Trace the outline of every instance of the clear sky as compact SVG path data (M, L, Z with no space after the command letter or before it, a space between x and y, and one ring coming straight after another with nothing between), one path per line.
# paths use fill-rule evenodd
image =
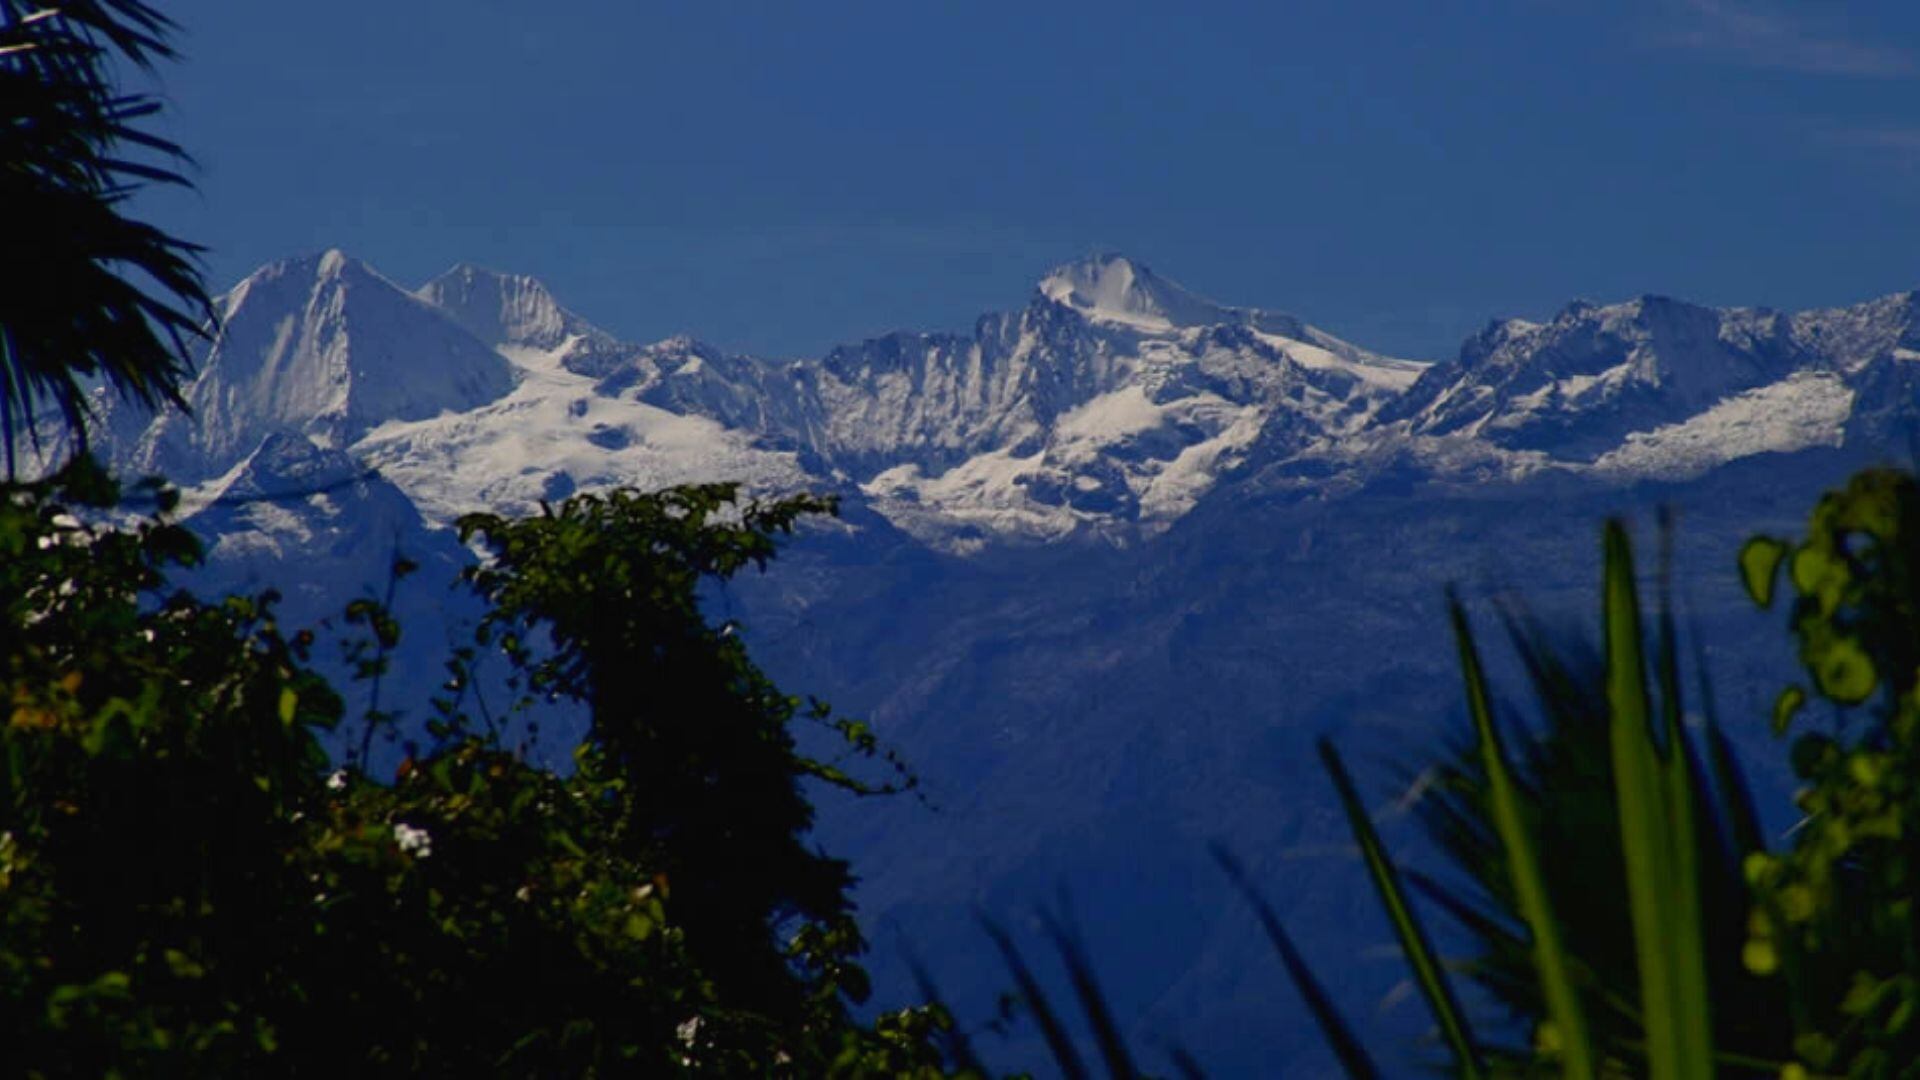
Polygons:
M1603 300L1656 291L1702 301L1804 308L1920 287L1920 3L1855 0L1311 0L1232 3L604 0L543 4L488 0L179 0L185 62L163 73L172 133L200 159L199 194L148 198L160 221L212 246L208 268L221 288L268 259L337 245L411 284L461 260L540 276L581 315L634 340L686 331L723 347L798 356L895 328L963 329L982 311L1018 307L1047 267L1095 251L1120 250L1207 296L1287 311L1382 352L1438 357L1492 315L1544 315L1575 296Z

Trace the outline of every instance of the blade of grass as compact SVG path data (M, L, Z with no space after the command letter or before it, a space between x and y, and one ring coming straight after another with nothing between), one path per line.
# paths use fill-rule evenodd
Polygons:
M1494 950L1513 949L1525 954L1529 943L1512 933L1494 919L1448 891L1432 879L1416 872L1410 872L1409 878L1415 889L1440 906ZM1635 1023L1639 1023L1639 1013L1634 1003L1618 997L1599 985L1597 991L1602 1004L1615 1013ZM1495 971L1477 970L1476 976L1494 986L1503 980Z
M1223 846L1216 844L1211 849L1214 857L1235 887L1251 905L1295 986L1305 1001L1346 1075L1353 1080L1372 1080L1381 1074L1356 1036L1338 1012L1271 908L1246 875L1239 861Z
M1659 515L1658 597L1659 603L1656 668L1660 687L1664 753L1664 783L1668 814L1667 838L1676 895L1670 914L1680 951L1673 955L1676 977L1676 994L1683 1010L1682 1021L1690 1028L1689 1043L1698 1040L1697 1056L1689 1067L1706 1069L1704 1075L1712 1075L1711 990L1708 977L1699 824L1705 772L1684 729L1678 641L1672 596L1674 523L1671 511L1663 507ZM1623 570L1632 583L1630 557Z
M1511 948L1525 954L1530 944L1493 916L1477 908L1470 902L1454 893L1434 879L1417 871L1409 871L1408 878L1415 890L1424 895L1491 949Z
M1520 797L1493 717L1485 679L1464 611L1456 595L1449 597L1449 605L1482 763L1487 776L1491 810L1510 868L1516 900L1533 938L1533 954L1549 1016L1557 1028L1561 1043L1563 1075L1574 1080L1588 1080L1596 1074L1593 1045L1544 879L1520 803Z
M1611 745L1650 1072L1655 1080L1712 1076L1712 1040L1707 1014L1704 950L1699 921L1700 897L1691 823L1691 787L1683 755L1673 745L1663 755L1653 736L1640 619L1630 551L1624 528L1615 520L1606 526L1603 610ZM1671 706L1663 723L1671 740L1680 736Z
M1139 1075L1130 1058L1125 1043L1095 976L1085 950L1077 935L1060 919L1043 911L1041 915L1042 928L1060 954L1068 970L1070 981L1093 1030L1097 1046L1110 1073L1117 1080L1134 1080Z
M1697 824L1700 808L1698 801L1702 769L1682 728L1677 669L1671 634L1662 634L1660 668L1673 674L1661 679L1672 690L1663 692L1665 738L1664 783L1667 813L1665 826L1673 897L1667 912L1673 935L1667 954L1674 970L1677 1019L1687 1052L1686 1076L1714 1076L1711 1012L1712 995L1707 972L1702 873Z
M1707 759L1716 792L1732 834L1731 839L1738 859L1766 848L1765 836L1751 790L1734 750L1719 722L1718 713L1700 634L1697 628L1690 626L1692 653L1703 717Z
M982 927L998 949L1022 996L1031 1010L1064 1080L1087 1080L1088 1074L1064 1026L1006 931L991 919L981 918Z
M1396 869L1386 853L1349 775L1332 743L1324 737L1316 742L1320 757L1337 790L1371 878L1423 994L1453 1055L1460 1076L1476 1080L1484 1075L1474 1039L1450 983L1428 937L1410 905Z
M953 1026L945 1031L942 1040L944 1053L965 1073L974 1073L984 1077L990 1075L974 1051L969 1038L945 1003L936 984L916 953L902 941L898 948L915 983L919 995L926 1004L941 1010L954 1020Z

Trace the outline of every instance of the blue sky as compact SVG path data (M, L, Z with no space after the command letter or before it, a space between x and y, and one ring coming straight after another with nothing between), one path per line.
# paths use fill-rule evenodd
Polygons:
M1790 308L1846 302L1920 286L1920 4L1706 0L1310 0L1260 3L736 2L337 0L329 5L181 0L185 62L163 72L172 133L200 159L199 193L147 197L160 221L212 247L208 267L221 288L271 258L338 245L411 284L461 260L538 275L580 314L635 340L687 331L724 347L795 356L895 328L961 329L982 311L1018 306L1047 267L1095 251L1120 250L1216 300L1285 309L1369 347L1415 357L1445 355L1489 316L1546 314L1575 296L1603 300L1647 292Z

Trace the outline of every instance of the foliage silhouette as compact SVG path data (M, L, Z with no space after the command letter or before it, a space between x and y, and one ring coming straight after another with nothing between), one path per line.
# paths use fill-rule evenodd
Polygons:
M150 130L160 104L148 95L123 92L112 83L116 63L144 69L175 55L167 39L173 24L159 10L137 0L70 0L52 8L24 0L0 0L0 187L0 206L7 207L8 227L0 233L0 265L21 269L0 292L0 442L5 445L7 477L15 476L18 438L40 441L35 412L42 400L52 403L73 446L86 449L89 383L97 378L121 397L150 410L169 403L184 406L178 387L189 371L188 340L204 334L214 315L196 260L200 248L128 215L127 199L144 183L184 185L182 149Z
M514 627L566 626L552 655L525 670L568 671L597 713L567 775L530 765L451 710L390 783L329 764L316 735L341 724L341 696L308 666L311 635L281 631L271 595L205 602L167 588L167 571L200 558L197 541L169 517L173 494L153 488L161 513L127 528L91 523L118 493L85 457L51 480L0 489L0 689L7 703L0 755L0 1030L11 1066L38 1075L368 1074L942 1076L951 1018L937 1005L855 1022L846 1003L866 995L841 864L800 846L808 809L795 784L811 772L784 730L795 709L753 668L733 635L698 616L699 582L768 556L774 531L814 504L751 508L720 524L732 494L718 488L579 500L530 525L489 518L474 528L513 553L474 576L503 605L490 632L498 648ZM564 588L540 577L564 553L600 558L589 566L622 605L576 623ZM621 633L635 685L598 691L608 626ZM662 784L725 796L726 805L663 798ZM681 752L677 780L658 754Z
M609 838L671 879L693 950L703 970L731 995L777 1015L800 1016L807 988L772 941L775 929L795 920L808 926L809 964L834 971L865 946L850 916L848 867L807 848L802 838L813 818L799 781L812 775L864 793L872 788L797 753L789 729L803 703L780 693L750 660L732 626L711 627L699 607L698 585L767 562L776 539L805 514L831 512L831 502L804 497L739 505L733 485L711 485L650 493L579 494L524 520L471 514L458 522L462 540L479 542L488 557L466 570L466 579L492 607L479 632L523 672L528 690L542 697L570 697L590 706L591 724L580 758L582 769L617 777L625 819ZM866 996L864 976L849 966L831 981L858 1000ZM865 728L844 722L840 729L869 754L878 750ZM813 702L803 715L831 722L827 710Z
M1770 607L1782 576L1790 588L1789 619L1812 690L1832 708L1832 722L1816 726L1792 705L1775 711L1780 733L1793 733L1789 756L1803 785L1795 799L1803 817L1786 851L1751 851L1743 864L1756 901L1747 923L1747 966L1789 996L1793 1052L1811 1070L1871 1076L1920 1075L1920 926L1920 883L1920 583L1920 484L1905 470L1879 469L1861 473L1817 503L1801 541L1758 538L1742 553L1742 567L1755 602ZM1797 684L1782 691L1783 702L1807 701L1808 693Z

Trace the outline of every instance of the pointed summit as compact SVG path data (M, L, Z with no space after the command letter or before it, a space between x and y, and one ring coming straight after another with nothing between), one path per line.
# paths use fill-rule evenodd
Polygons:
M337 247L320 252L312 252L266 263L238 283L218 301L223 322L231 318L251 301L257 303L260 295L296 288L313 289L351 279L375 279L384 281L372 268Z
M1243 321L1239 313L1198 296L1154 274L1148 267L1119 254L1106 252L1055 268L1040 281L1038 291L1047 299L1073 309L1094 320L1127 323L1149 328L1204 326Z
M268 436L278 432L301 433L331 447L343 447L384 421L413 419L469 409L506 395L515 383L510 363L445 316L358 260L331 250L267 265L244 280L221 301L222 325L201 361L200 373L186 393L192 415L170 414L148 432L134 465L190 481L220 474L250 454Z
M599 336L599 331L559 305L550 290L541 281L526 275L506 274L462 262L422 286L414 295L436 307L477 338L492 347L517 346L548 351L564 344L570 336Z

